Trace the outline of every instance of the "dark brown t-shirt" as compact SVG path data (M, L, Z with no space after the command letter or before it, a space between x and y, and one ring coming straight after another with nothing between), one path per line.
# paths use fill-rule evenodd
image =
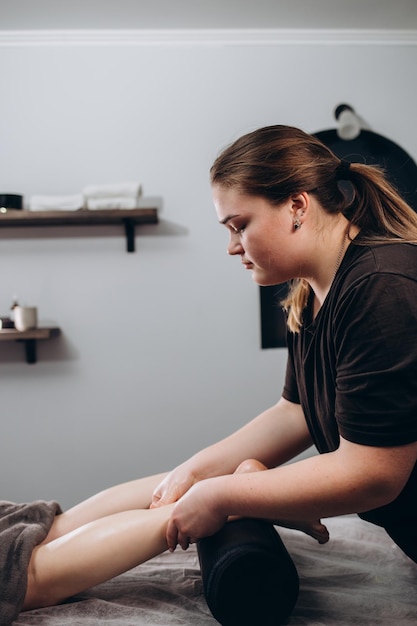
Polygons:
M316 318L312 320L312 298L306 308L303 327L298 334L288 333L288 361L283 397L290 401L301 404L314 442L319 452L323 453L337 449L340 436L355 443L372 446L398 446L417 441L417 245L402 243L363 245L352 243L347 251L330 290ZM417 502L417 469L415 468L408 488L405 493L413 493L413 500ZM417 503L411 506L417 513Z

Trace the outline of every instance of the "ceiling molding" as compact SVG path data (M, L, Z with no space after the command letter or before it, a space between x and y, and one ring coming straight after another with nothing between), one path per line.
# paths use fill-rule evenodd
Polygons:
M160 45L225 46L244 45L248 46L279 45L404 45L417 46L417 30L377 30L355 29L183 29L118 29L94 30L82 29L80 30L0 30L0 46L156 46Z

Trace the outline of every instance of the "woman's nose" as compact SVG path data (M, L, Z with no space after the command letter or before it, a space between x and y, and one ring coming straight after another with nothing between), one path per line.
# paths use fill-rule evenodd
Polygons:
M243 248L239 240L237 240L232 236L231 235L227 251L228 255L237 255L237 254L241 255L243 252Z

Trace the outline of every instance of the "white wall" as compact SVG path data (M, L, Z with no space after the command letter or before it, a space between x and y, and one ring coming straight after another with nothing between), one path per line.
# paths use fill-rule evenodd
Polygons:
M174 41L151 45L110 45L8 44L3 40L0 50L0 69L4 91L0 100L0 191L26 195L77 193L87 184L139 179L144 186L144 195L162 198L161 225L138 228L135 254L127 254L121 229L113 227L91 231L84 229L0 230L1 275L0 314L6 315L13 295L38 307L41 321L51 320L62 328L61 339L38 344L39 362L30 366L24 362L22 345L0 343L0 376L2 427L0 442L0 494L3 499L57 498L65 506L111 484L172 467L197 449L230 432L277 399L282 388L286 350L260 350L258 289L236 259L226 257L227 233L217 223L210 196L208 170L218 151L242 133L270 123L293 124L311 132L334 127L333 108L342 101L352 104L373 129L395 141L417 158L417 138L415 132L417 46L399 43L302 42L250 45L206 42L188 46Z
M362 0L258 0L254 2L243 2L239 0L151 0L82 0L73 0L69 3L51 0L1 0L1 29L75 29L79 28L110 29L126 28L155 29L182 29L253 28L308 29L314 28L375 29L411 29L417 26L417 6L415 0Z

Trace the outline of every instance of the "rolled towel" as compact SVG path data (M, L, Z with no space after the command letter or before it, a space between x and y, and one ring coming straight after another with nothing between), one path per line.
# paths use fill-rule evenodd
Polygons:
M121 182L121 183L94 185L88 185L83 190L83 195L85 199L102 198L126 197L138 199L142 192L141 184L137 182Z
M93 210L108 209L130 209L137 208L138 204L138 198L122 197L107 197L105 198L89 198L85 200L85 208Z
M33 211L52 210L77 210L83 207L84 201L82 194L75 194L71 195L34 195L29 198L29 210Z

